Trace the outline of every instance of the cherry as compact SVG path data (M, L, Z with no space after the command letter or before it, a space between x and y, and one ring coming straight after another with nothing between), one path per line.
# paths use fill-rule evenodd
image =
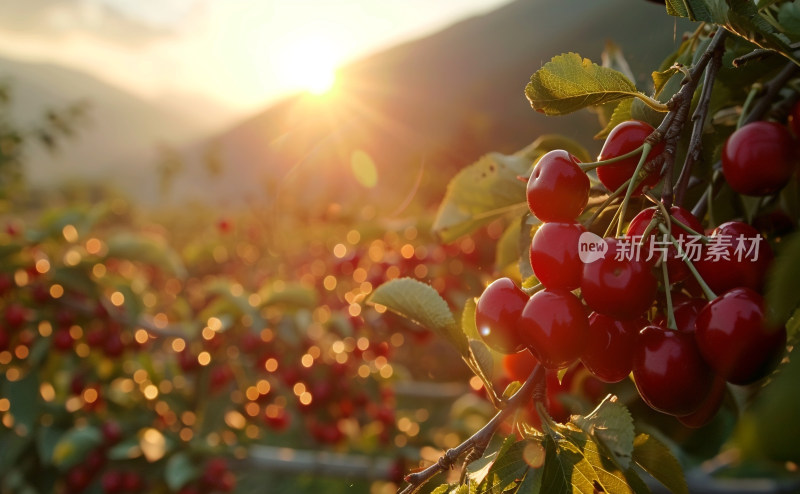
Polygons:
M667 258L667 266L670 283L681 281L689 277L690 273L683 260L679 258L677 249L670 244L670 240L663 235L658 228L654 228L646 240L642 245L640 254L641 258L653 262L657 261L661 254L661 242L665 243ZM641 210L628 226L626 236L637 241L642 237L658 210L657 206ZM703 227L699 220L690 212L679 206L672 206L669 214L679 222L697 232L702 233ZM692 248L683 246L691 242L699 249L702 245L699 238L694 238L693 234L673 221L670 225L670 233L684 250ZM684 252L689 257L693 256L691 252Z
M741 385L753 383L764 377L771 371L784 349L787 337L785 327L775 328L767 324L764 300L759 294L748 288L736 288L724 293L712 301L698 314L695 324L696 329L695 334L699 348L707 362L724 378L729 382Z
M1 325L0 328L0 352L8 349L10 342L10 337L7 331Z
M576 157L564 150L553 150L543 155L536 164L528 181L526 194L530 211L540 220L544 222L572 222L581 213L587 204L590 187L590 182L588 178L578 165L579 161Z
M137 472L129 471L122 473L122 490L129 492L137 492L143 489L143 480L141 476Z
M597 159L601 161L621 156L635 150L644 143L646 138L654 131L653 127L644 122L636 120L629 120L618 125L610 132ZM640 154L620 161L597 168L597 176L601 183L610 191L615 191L625 182L632 177L640 159ZM651 187L659 181L660 177L658 173L650 173L641 184L634 189L633 196L641 195L644 185ZM663 141L653 147L647 158L648 162L663 152L665 145Z
M714 380L711 390L708 395L698 409L698 410L689 415L677 417L680 422L685 426L691 428L699 428L705 425L711 421L717 413L720 408L724 398L726 387L724 379L717 375Z
M619 319L631 319L639 316L653 304L657 291L657 282L646 262L639 260L625 258L621 242L613 238L604 239L608 248L603 257L592 262L584 264L581 285L581 294L589 307L595 311Z
M695 330L695 321L698 314L706 305L707 301L701 298L692 298L678 303L673 303L673 312L676 323L677 330L684 332L693 333ZM667 322L667 315L660 314L652 320L654 324L666 326Z
M28 320L28 310L22 305L15 302L11 302L6 306L4 315L7 326L12 329L18 329Z
M644 320L629 320L621 321L605 315L594 312L588 317L588 336L584 353L581 357L581 361L592 374L603 382L612 383L621 381L631 373L633 353L639 330L647 324Z
M756 121L742 126L730 135L723 146L722 155L722 169L724 177L732 189L741 194L755 196L764 196L773 194L785 186L797 167L798 157L796 147L791 135L785 126L774 122Z
M68 329L58 329L53 334L53 343L56 349L62 352L66 352L72 349L73 339Z
M713 372L703 359L692 334L671 330L650 324L641 330L634 350L632 371L637 389L643 400L652 408L661 412L677 416L690 415L698 410L711 390L715 376Z
M124 481L122 472L112 470L107 472L102 476L101 481L102 489L105 494L116 494L123 491L123 483Z
M566 368L582 355L588 332L588 323L585 311L579 299L569 291L557 289L546 289L533 295L523 309L519 324L521 337L545 368L554 370Z
M108 446L112 446L118 443L122 440L123 432L121 427L117 421L110 420L103 423L101 427L102 436L103 436L104 445Z
M561 223L553 222L543 224L536 232L531 243L530 252L530 262L536 276L545 287L554 289L558 288L570 290L578 288L580 284L583 267L578 251L579 247L579 237L587 230L579 223Z
M514 353L525 347L517 328L520 315L528 300L528 296L509 278L500 278L489 284L480 297L476 305L475 320L479 333L486 344L500 353Z
M67 472L66 479L66 484L70 492L83 492L92 480L92 474L82 465L77 466L73 467Z
M719 225L712 233L710 237L710 244L703 249L703 254L695 266L702 278L714 292L719 293L738 287L746 287L758 292L763 289L767 271L774 258L773 251L769 244L756 229L745 223L734 221Z
M533 371L538 361L528 348L516 353L504 355L502 361L502 365L506 376L512 381L517 381L524 382Z

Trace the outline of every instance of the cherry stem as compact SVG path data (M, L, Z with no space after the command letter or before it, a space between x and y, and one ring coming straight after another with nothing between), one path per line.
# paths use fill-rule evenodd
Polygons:
M751 88L743 104L741 112L737 121L736 128L737 129L741 128L744 125L745 119L749 112L753 102L756 96L763 90L763 86L759 83L755 83Z
M545 287L541 282L529 288L521 287L521 290L527 294L529 296L531 296L536 293L544 289Z
M599 217L606 208L627 189L628 183L630 181L626 181L616 190L608 196L604 202L600 204L590 218L584 223L584 227L589 228Z
M611 158L605 160L587 163L582 163L578 165L584 172L590 171L605 165L612 164L629 158L638 155L641 150L643 145L629 152L622 155Z
M669 240L676 249L678 253L679 258L681 258L687 266L692 274L695 278L703 291L704 294L709 301L714 300L717 296L710 288L696 269L692 262L685 256L682 248L671 234L669 230L663 224L658 226L662 233L668 236Z
M504 407L482 428L459 445L446 451L437 462L421 471L409 474L404 478L408 484L399 494L414 494L428 481L439 472L451 469L462 455L468 454L468 458L480 457L501 424L523 404L531 400L544 374L542 364L537 364L520 389L509 398Z
M700 238L701 243L708 244L710 241L708 237L702 233L696 231L687 225L680 221L675 218L674 216L670 215L670 221L692 235Z
M666 312L667 316L667 325L669 329L677 330L677 325L674 314L674 310L671 293L671 286L669 282L668 269L666 260L662 254L661 266L664 280L665 296L667 308Z
M637 183L641 180L640 175L649 154L652 148L652 144L648 141L646 141L641 147L641 156L630 182L629 182L623 202L620 208L621 210L620 216L618 220L616 234L617 237L621 236L623 223L629 202Z

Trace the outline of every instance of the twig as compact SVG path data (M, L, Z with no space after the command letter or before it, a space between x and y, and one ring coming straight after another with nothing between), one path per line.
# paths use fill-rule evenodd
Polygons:
M736 58L732 61L732 65L737 68L749 62L766 58L780 52L770 49L755 49L755 50ZM789 48L793 50L800 48L800 43L796 43L789 45Z
M800 67L793 63L788 63L776 76L765 84L763 94L747 117L743 120L743 125L757 121L762 120L769 110L772 103L778 93L795 74Z
M698 103L692 118L693 127L688 150L680 175L677 181L675 192L675 201L678 206L682 205L694 164L700 159L702 143L702 134L707 117L714 83L718 72L721 66L722 57L724 52L724 44L720 43L716 46L704 76L703 85ZM724 29L719 31L725 33Z
M466 454L473 456L476 452L480 458L499 426L524 403L532 398L543 376L543 369L539 363L519 390L507 401L506 406L499 411L486 425L459 445L446 451L437 462L423 470L407 475L405 479L408 484L399 494L413 494L435 475L442 471L451 469L460 457Z

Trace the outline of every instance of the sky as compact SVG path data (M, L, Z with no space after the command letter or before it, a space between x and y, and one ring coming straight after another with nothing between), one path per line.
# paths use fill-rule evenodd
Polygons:
M0 56L62 64L85 71L143 97L152 99L198 97L209 99L241 114L252 111L289 93L304 90L323 92L334 83L335 67L397 43L434 32L456 21L497 8L511 0L5 0L0 2Z

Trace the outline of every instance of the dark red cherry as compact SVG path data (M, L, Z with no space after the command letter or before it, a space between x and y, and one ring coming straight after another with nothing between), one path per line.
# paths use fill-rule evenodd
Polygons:
M726 389L726 384L724 379L719 376L715 376L714 382L711 390L708 395L698 409L698 410L689 415L678 417L676 418L685 426L691 428L699 428L710 422L716 415L720 408L723 401Z
M704 247L700 261L696 262L695 266L703 279L714 292L721 293L737 287L746 287L758 292L763 289L767 272L774 258L772 249L767 241L761 236L759 231L748 224L736 221L731 221L718 226L712 233L709 239L709 244Z
M755 196L764 196L774 194L785 186L796 169L798 162L797 146L786 127L775 122L757 121L742 126L730 135L724 145L722 152L722 169L724 177L732 189L741 194Z
M526 194L529 207L533 215L543 222L572 222L584 209L588 201L590 182L588 178L578 165L579 161L576 157L564 150L553 150L542 156L536 164L528 181Z
M657 282L646 262L626 257L622 242L613 238L606 238L607 249L603 257L584 265L581 286L581 294L588 306L595 311L619 319L632 319L638 317L653 304L657 291Z
M772 327L767 323L763 299L759 294L748 288L736 288L726 292L710 302L698 315L695 324L695 334L699 348L704 358L719 374L729 382L741 385L753 383L766 376L774 367L785 348L787 335L784 327Z
M639 330L646 325L646 321L637 319L620 321L608 316L594 312L588 317L589 331L585 349L581 359L582 363L592 374L603 382L612 383L621 381L631 373L633 353Z
M488 285L479 299L476 307L475 320L478 331L486 344L500 353L515 353L523 348L524 344L518 333L518 322L523 309L528 300L528 296L509 278L500 278Z
M520 335L526 345L531 348L534 354L546 369L559 369L566 368L581 356L585 345L588 331L588 322L585 310L579 299L569 291L547 289L534 294L524 307L520 321Z
M604 144L598 157L599 162L627 154L642 145L647 137L654 131L653 127L644 122L636 120L629 120L618 125L610 132ZM601 183L610 191L615 191L625 182L632 177L639 161L641 155L636 155L612 164L604 165L597 168L597 176ZM641 195L644 186L652 187L661 179L657 170L648 175L642 183L634 189L634 195ZM652 148L647 158L649 162L663 152L665 146L663 141Z
M699 409L710 392L716 375L702 357L692 334L650 325L641 330L634 352L632 369L635 383L641 397L651 408L671 415L680 416L692 414Z
M536 232L531 243L530 252L530 259L531 265L538 280L547 288L572 290L580 286L583 264L579 256L579 237L587 230L579 223L544 223Z

